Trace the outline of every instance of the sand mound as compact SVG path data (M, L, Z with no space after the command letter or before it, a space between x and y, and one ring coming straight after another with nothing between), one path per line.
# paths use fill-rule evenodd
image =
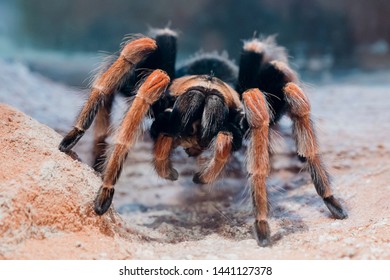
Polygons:
M41 124L24 114L6 105L0 104L0 163L0 257L7 258L18 258L23 251L30 251L26 248L35 242L47 243L55 240L52 246L45 245L40 247L39 252L30 252L32 258L77 258L109 258L111 247L116 247L123 237L128 235L123 228L123 221L113 209L107 216L99 217L94 214L92 207L94 196L101 183L101 179L86 165L58 151L57 147L62 137L48 127ZM82 254L87 252L81 249L86 246L91 246L89 254ZM21 258L30 258L25 253ZM68 235L74 235L71 240ZM124 255L129 256L125 250Z

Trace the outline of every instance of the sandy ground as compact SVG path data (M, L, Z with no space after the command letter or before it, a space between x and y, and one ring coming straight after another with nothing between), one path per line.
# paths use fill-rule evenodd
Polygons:
M334 220L317 194L303 165L295 158L289 120L283 119L273 139L276 149L273 155L272 171L268 181L271 206L270 224L272 233L272 248L259 248L253 238L251 226L253 222L250 206L245 169L243 162L245 150L233 156L222 178L212 186L198 186L192 183L192 175L197 171L196 162L179 150L175 151L173 161L180 174L179 181L171 182L158 178L150 164L151 158L151 143L146 135L130 154L118 184L113 206L121 215L127 235L104 235L105 244L113 244L120 249L107 252L108 247L88 240L97 235L99 224L65 233L56 232L45 237L29 236L15 244L7 244L7 250L2 252L3 258L49 258L94 259L98 258L171 259L390 259L390 213L389 209L390 187L390 122L388 90L390 73L374 75L356 75L326 84L305 86L312 105L313 115L316 121L322 154L332 176L334 193L342 202L350 214L347 220ZM84 97L80 91L57 84L30 72L21 65L2 63L0 65L0 102L9 104L30 115L63 135L70 128ZM75 149L84 162L90 163L91 136L89 132ZM119 99L116 105L118 117L127 106ZM61 243L64 234L70 243ZM59 248L57 253L51 252L54 245ZM52 149L56 148L54 141Z

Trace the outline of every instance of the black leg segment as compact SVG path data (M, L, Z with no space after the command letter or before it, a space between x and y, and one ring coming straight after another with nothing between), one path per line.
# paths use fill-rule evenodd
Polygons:
M175 69L175 65L177 49L177 37L173 31L170 30L165 32L161 31L155 38L158 47L157 52L158 59L159 69L166 71L169 76L172 80L174 77Z
M251 51L243 50L241 54L239 68L239 72L237 90L241 95L245 90L258 87L258 75L262 59L263 54Z
M63 152L67 152L71 150L75 145L81 139L85 132L75 127L64 137L59 146L59 150Z
M112 202L115 190L114 188L109 189L102 186L101 187L98 192L98 194L94 202L94 207L95 213L99 215L103 215L109 208Z

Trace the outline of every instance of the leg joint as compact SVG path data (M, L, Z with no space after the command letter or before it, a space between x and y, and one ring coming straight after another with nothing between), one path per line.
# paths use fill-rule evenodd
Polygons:
M287 83L284 87L283 90L286 96L286 100L289 105L290 109L290 113L292 117L299 118L304 118L309 116L311 108L310 109L310 104L308 99L304 93L301 88L294 83L290 82L291 83Z
M121 55L128 63L132 64L136 64L140 62L149 54L157 49L157 45L155 41L155 40L152 39L147 37L142 37L144 38L140 38L133 40L129 41L124 47L121 53Z
M249 89L243 93L243 100L247 119L248 123L251 128L259 128L268 127L270 119L269 111L267 102L265 98L261 92L257 89Z

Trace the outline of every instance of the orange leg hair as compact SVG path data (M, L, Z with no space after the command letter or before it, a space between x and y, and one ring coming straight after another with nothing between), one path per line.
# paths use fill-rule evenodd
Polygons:
M249 89L243 93L243 101L247 119L250 129L250 144L248 148L248 160L247 167L249 175L249 180L251 187L254 210L256 220L254 226L256 238L260 246L268 246L270 243L270 229L267 221L268 211L268 202L266 186L266 179L270 171L269 158L269 151L268 147L269 139L269 114L267 102L260 90L256 89Z
M156 42L152 39L145 37L130 41L123 49L119 57L93 84L89 98L82 109L78 117L74 127L64 138L59 145L59 149L64 152L68 152L79 140L90 126L103 103L106 101L108 96L112 95L121 84L126 74L130 72L134 65L138 63L157 48Z
M340 203L334 197L331 190L330 176L326 170L319 154L318 145L310 115L310 105L307 98L301 88L294 83L290 82L283 89L286 96L286 100L289 106L289 113L293 123L293 133L297 144L298 154L303 157L306 158L311 176L316 190L319 196L323 198L324 202L335 218L340 219L347 218L347 213L343 209Z
M221 172L226 164L230 156L232 149L232 145L233 137L231 133L227 132L219 132L215 138L213 144L212 144L214 151L212 159L209 162L202 170L194 175L193 182L200 184L205 184L210 183L216 180L218 176Z
M111 204L114 193L114 186L121 172L122 167L129 150L134 144L139 133L141 123L148 111L150 107L163 93L166 89L170 81L169 76L163 71L159 70L155 70L145 80L138 90L134 100L124 118L117 135L116 139L114 149L109 158L103 174L103 184L99 190L95 202L95 212L99 215L105 214Z
M172 163L170 159L170 155L173 148L173 141L174 141L173 137L161 134L160 134L157 139L154 145L154 152L153 150L154 157L154 161L153 161L155 169L158 175L162 177L173 181L178 179L178 172L172 167Z

